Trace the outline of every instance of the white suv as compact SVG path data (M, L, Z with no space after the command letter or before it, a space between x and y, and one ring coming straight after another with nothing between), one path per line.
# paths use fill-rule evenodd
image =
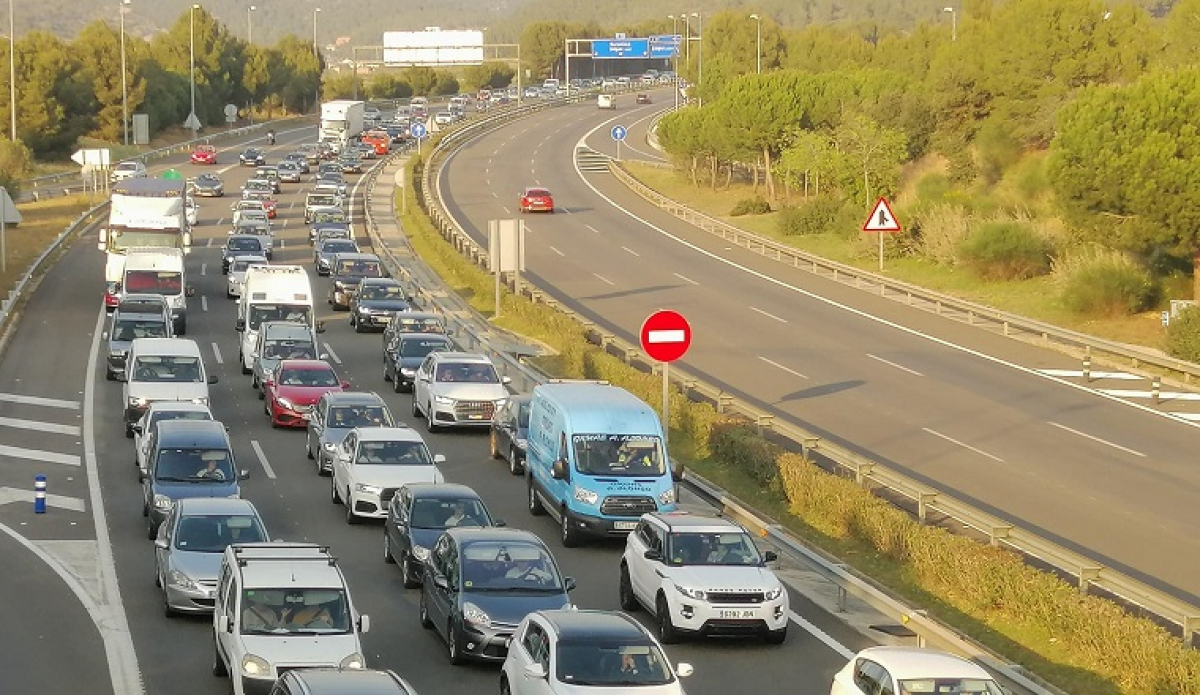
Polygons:
M789 622L789 596L785 587L765 565L777 558L774 552L760 553L751 535L741 526L727 519L694 515L678 512L654 512L642 516L634 532L629 534L620 566L619 597L621 608L631 612L643 605L654 614L658 624L658 638L663 643L676 642L684 632L705 635L758 634L774 645L785 641Z
M353 525L362 517L382 519L387 517L389 504L399 488L410 483L443 483L444 477L437 465L446 461L443 455L432 456L419 432L407 427L364 427L352 429L334 451L331 466L331 503L346 505L346 522Z
M490 427L493 414L506 400L509 394L505 385L511 381L508 377L500 377L492 363L485 355L459 352L434 352L427 356L414 376L412 411L414 417L424 416L427 420L427 428L431 433L440 427L459 426Z

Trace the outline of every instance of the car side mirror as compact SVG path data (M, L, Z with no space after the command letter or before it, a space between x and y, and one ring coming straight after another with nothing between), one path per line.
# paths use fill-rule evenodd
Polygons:
M692 675L694 671L693 666L689 663L685 663L681 662L676 665L676 675L681 678L686 678Z
M322 360L326 360L330 359L328 353L323 353L319 354L318 359Z
M139 469L138 477L140 482L145 482L148 478L148 472L144 469Z
M365 633L369 632L370 626L370 622L369 615L361 615L358 620L359 630L360 633Z
M503 376L501 379L501 383L505 385L510 384L512 381L511 377L507 376Z
M130 427L132 431L139 435L144 433L144 429L142 425L138 424L135 424Z
M156 537L154 544L156 548L166 550L169 546L166 538L162 537Z
M563 459L559 459L553 462L551 469L551 478L559 480L569 480L569 476L565 462Z
M567 592L573 591L577 585L576 580L572 577L564 577L564 587Z
M250 477L250 470L242 470L239 472L238 479L241 481L248 480Z
M315 329L317 333L325 333L325 321L317 321L315 324Z
M340 383L341 388L344 389L349 389L351 386L350 382L346 380L342 380Z
M432 458L435 464L445 463L447 459L444 454L437 454Z
M245 329L245 319L237 319L235 323L235 330L242 333Z
M434 574L433 579L435 586L441 589L445 590L449 590L449 585L448 581L444 575L437 573L439 574Z
M498 527L506 527L507 525L503 519L495 518L491 521L493 521L493 526Z
M654 549L649 549L643 552L643 556L645 559L655 561L662 562L663 558L661 551Z
M217 617L217 627L218 631L231 632L232 628L228 615L222 614Z
M262 381L262 385L265 387L273 387L276 385L275 384L274 380L268 379Z
M672 468L671 475L672 481L676 483L682 482L684 479L684 472L678 469Z
M128 380L127 374L124 372L119 372L116 376L117 381L123 382L127 382Z
M218 375L212 374L214 375L208 375L207 380L207 384L213 384L218 383L219 378Z
M527 679L534 680L545 680L547 677L547 672L544 666L539 663L533 663L527 665L524 669L524 675Z
M770 562L774 562L778 560L778 554L774 551L764 551L763 556L764 562L768 563Z

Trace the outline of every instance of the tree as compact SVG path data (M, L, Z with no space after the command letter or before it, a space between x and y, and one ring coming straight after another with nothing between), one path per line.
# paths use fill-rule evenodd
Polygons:
M564 41L569 38L577 38L585 34L573 35L565 22L535 22L528 25L521 33L520 44L522 67L530 70L534 77L549 77L559 74L564 53Z
M404 81L411 85L414 94L419 95L432 95L437 82L437 74L432 68L426 67L410 67L404 69L403 74Z
M0 185L6 188L11 198L16 199L20 196L20 184L22 180L28 178L32 171L33 154L21 141L0 140Z
M512 66L499 62L485 62L479 65L468 66L465 70L462 81L463 85L470 90L477 90L483 88L494 88L505 87L512 83L516 73Z
M1194 64L1196 60L1195 49L1200 43L1200 0L1179 0L1170 11L1163 25L1163 53L1160 59L1164 65L1172 67Z
M73 146L78 136L91 129L92 118L96 105L84 83L80 82L81 65L62 41L47 32L34 31L26 35L17 44L17 81L18 137L39 157L63 153Z
M1097 86L1088 88L1061 111L1057 136L1052 143L1048 173L1067 217L1099 243L1142 253L1165 252L1192 259L1196 297L1200 299L1200 186L1200 130L1194 125L1195 114L1200 112L1200 66L1154 73L1125 86Z
M375 74L367 86L367 93L373 99L387 99L406 98L412 96L412 87L397 75L390 72L383 72Z
M128 105L140 104L144 98L146 86L144 78L134 70L135 64L129 60L129 42L127 36L125 89L123 93L122 87L120 34L103 22L97 21L87 25L71 45L72 51L79 60L98 106L95 125L92 134L101 139L112 141L122 141L125 113L123 106L123 95L128 94Z
M812 190L813 195L820 196L822 179L828 183L837 168L837 154L833 140L825 131L801 130L791 137L791 144L781 152L775 166L775 172L787 185L801 189L806 199Z
M720 98L718 108L731 138L760 153L766 173L767 194L772 198L776 195L773 174L773 158L787 144L786 139L801 123L809 109L804 101L801 75L790 70L760 75L747 75L730 84Z
M899 179L901 165L906 157L906 139L903 133L883 126L866 116L854 114L844 120L841 126L833 134L834 143L846 165L842 175L844 189L848 192L861 192L864 205L870 205L876 196L892 193Z

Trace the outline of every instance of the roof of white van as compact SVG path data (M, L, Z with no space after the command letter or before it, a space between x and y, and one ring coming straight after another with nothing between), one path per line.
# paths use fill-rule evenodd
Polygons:
M132 341L130 352L142 355L183 355L200 356L200 351L198 344L193 340L185 338L138 338Z

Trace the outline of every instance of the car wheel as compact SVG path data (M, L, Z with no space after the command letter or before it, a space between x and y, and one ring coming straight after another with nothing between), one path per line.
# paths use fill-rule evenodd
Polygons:
M514 447L510 447L508 461L510 474L514 476L521 475L524 471L524 465L521 459L519 459L516 449Z
M511 695L511 688L508 681L506 677L502 676L500 682L500 695Z
M500 451L498 446L497 437L494 430L489 433L489 450L491 458L496 459L500 459L501 457Z
M232 300L236 298L235 295L227 290L226 295L227 299L228 299Z
M426 629L433 629L433 623L429 616L425 591L422 591L419 603L419 618L421 626Z
M420 418L422 414L419 408L417 398L414 390L411 406L412 416L415 418Z
M252 369L245 366L244 356L239 350L239 362L241 366L241 373L244 375L248 375L252 373Z
M527 507L530 514L534 516L544 516L545 510L535 491L531 476L527 476Z
M134 438L134 432L132 429L131 425L127 423L125 426L125 438Z
M433 433L439 430L440 428L435 422L434 414L432 408L432 402L427 404L426 412L426 425L428 433Z
M115 381L116 379L114 374L106 369L106 380L109 381Z
M352 328L356 326L355 316L355 312L351 311L349 317L348 316L349 324Z
M253 374L251 385L252 389L259 390L260 383L257 374ZM260 399L262 398L262 394L260 392Z
M619 585L618 589L619 597L619 604L622 610L629 612L635 611L639 608L639 604L633 591L627 565L623 562L620 568Z
M222 678L228 676L228 671L224 662L220 656L214 640L213 651L212 674L216 677Z
M163 584L160 572L156 561L155 565L154 578L154 584L156 588L162 588Z
M782 644L787 640L788 628L786 624L781 629L768 632L764 640L769 644L774 645Z
M335 505L342 504L342 500L339 496L335 479L331 474L331 503Z
M679 641L679 633L673 625L671 618L670 609L664 596L660 595L656 603L656 615L659 641L663 644L672 644Z
M386 523L385 526L383 536L383 553L385 564L396 564L396 558L393 556L391 546L390 535L387 530Z
M353 507L352 498L348 489L347 488L345 496L346 503L345 504L346 511L345 520L348 525L355 525L359 523L360 519L354 511Z
M447 626L447 653L450 664L456 666L464 664L464 659L460 651L456 632L453 621L450 621Z
M403 584L406 589L418 588L421 584L419 577L415 575L412 567L413 559L408 551L404 551L398 561L401 565Z
M147 538L151 540L156 540L157 536L158 527L152 522L148 524Z
M315 458L312 447L311 433L306 435L306 456L309 460L313 460Z
M561 511L560 536L563 547L570 548L578 546L580 542L580 534L571 524L569 512L564 508Z
M399 377L394 377L392 380L393 390L395 393L399 393L403 392L402 381Z
M393 378L390 373L385 362L383 370L383 380L386 382L394 382Z

